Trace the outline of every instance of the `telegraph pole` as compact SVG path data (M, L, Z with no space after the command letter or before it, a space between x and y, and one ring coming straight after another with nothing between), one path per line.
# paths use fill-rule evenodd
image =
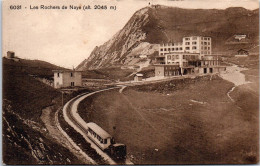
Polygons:
M62 108L63 106L64 102L63 99L64 101L63 96L63 90L62 92Z

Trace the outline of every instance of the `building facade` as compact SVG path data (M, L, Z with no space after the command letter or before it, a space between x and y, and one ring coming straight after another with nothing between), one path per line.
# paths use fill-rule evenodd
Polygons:
M199 53L201 55L210 55L212 54L211 37L196 36L193 36L189 37L184 37L183 40L183 50L184 52L195 53Z
M227 70L225 66L221 66L220 61L221 60L217 57L213 56L206 56L204 57L200 60L200 63L198 67L199 73L203 74L212 73L216 73Z
M173 52L183 52L183 45L180 41L180 43L169 43L161 44L159 48L159 56L164 56L166 54Z
M188 61L193 61L201 59L199 54L197 53L180 52L171 52L173 53L166 54L165 57L165 64L179 65L180 67L184 67L189 65Z
M164 64L166 65L161 64L161 66L159 63L158 65L154 65L155 67L155 76L176 76L180 75L180 69L179 65L172 65Z
M82 73L81 71L69 70L54 70L54 88L72 87L77 86L82 86Z
M211 55L212 53L212 46L211 37L195 36L192 36L188 37L183 37L182 42L176 43L165 43L160 45L159 50L159 57L174 52L184 52L193 53L197 53L201 55Z

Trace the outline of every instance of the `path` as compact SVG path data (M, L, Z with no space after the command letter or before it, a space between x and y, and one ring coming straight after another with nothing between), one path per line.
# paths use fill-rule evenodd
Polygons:
M252 82L246 81L245 76L241 71L248 70L247 68L242 68L237 66L237 65L229 63L230 64L233 66L227 66L227 68L225 72L220 73L220 77L228 81L233 83L234 85L227 93L227 95L232 102L234 102L234 100L230 95L235 89L238 86L250 83Z
M55 114L52 109L52 107L46 107L46 108L42 110L41 120L43 121L48 131L50 136L57 142L61 144L63 146L67 148L80 160L87 164L96 164L92 159L87 156L84 152L80 150L78 146L68 137L66 133L62 130L58 121L58 116L57 114L58 110Z

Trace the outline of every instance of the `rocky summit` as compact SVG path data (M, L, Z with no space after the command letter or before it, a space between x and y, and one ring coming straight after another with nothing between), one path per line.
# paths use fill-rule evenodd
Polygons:
M213 53L228 53L236 51L237 48L247 48L254 47L258 44L259 28L259 22L258 17L259 13L258 9L254 10L248 10L240 7L228 8L224 10L210 9L185 9L173 7L169 7L158 5L152 5L138 10L130 19L125 26L108 41L102 45L95 48L90 55L90 56L77 66L77 70L84 70L106 68L110 67L133 68L141 68L146 67L154 62L154 58L158 53L158 48L160 43L173 42L181 42L183 36L208 36L212 37L212 43ZM242 34L247 36L247 42L242 44L241 43L227 42L235 35L240 35Z

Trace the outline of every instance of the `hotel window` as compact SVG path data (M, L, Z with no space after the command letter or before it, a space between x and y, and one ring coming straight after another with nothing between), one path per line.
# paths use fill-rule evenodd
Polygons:
M190 38L185 38L185 40L190 40Z
M172 48L172 51L174 51L174 48Z
M176 48L176 52L178 49L179 48Z
M194 50L198 48L195 46L192 47L193 51Z
M160 51L163 51L163 49L160 49Z
M176 59L179 59L179 55L176 55Z
M167 58L168 59L170 60L171 59L171 55L168 55Z
M57 73L57 77L61 76L59 75L61 74Z
M163 55L163 53L160 54Z
M192 42L193 45L196 45L198 43L196 42Z
M167 51L166 47L164 50L165 51Z
M73 77L73 73L71 73L71 77Z
M189 50L190 50L190 47L187 47L184 49Z
M207 50L207 47L204 47L205 50Z
M189 45L190 45L190 42L187 42L184 44Z
M207 42L204 42L204 45L207 45Z
M168 51L170 51L170 48L168 48Z
M182 50L182 47L178 48L181 50Z
M208 47L208 50L210 50L210 47Z
M208 42L208 45L210 45L210 42Z

